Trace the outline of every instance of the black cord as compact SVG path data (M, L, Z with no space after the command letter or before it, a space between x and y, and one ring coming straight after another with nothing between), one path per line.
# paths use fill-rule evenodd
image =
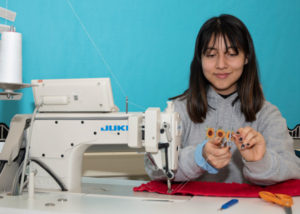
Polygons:
M63 183L56 177L52 171L49 170L51 169L48 169L46 165L45 165L39 161L35 159L32 159L30 160L36 163L46 171L47 171L49 175L53 178L60 187L62 191L68 191L65 187Z

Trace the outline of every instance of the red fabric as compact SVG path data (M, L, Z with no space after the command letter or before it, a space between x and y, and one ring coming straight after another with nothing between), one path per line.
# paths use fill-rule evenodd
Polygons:
M172 183L172 193L167 193L167 186L165 182L159 181L151 181L138 187L134 187L133 190L137 192L140 191L154 192L163 194L180 195L191 195L231 197L259 197L258 192L263 191L269 191L275 193L287 194L291 196L300 196L300 180L289 180L284 182L269 186L264 187L250 184L228 183L204 182L191 181L185 184L183 183Z

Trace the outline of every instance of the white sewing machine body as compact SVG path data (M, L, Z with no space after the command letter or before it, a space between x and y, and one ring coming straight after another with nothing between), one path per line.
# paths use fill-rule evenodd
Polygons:
M111 86L109 78L96 78L91 79L45 80L32 80L35 102L37 107L32 115L16 115L11 124L11 129L14 133L9 133L8 139L3 148L5 152L0 154L0 160L11 163L18 153L21 143L26 124L30 124L26 132L26 138L30 146L28 158L30 162L30 171L36 171L34 187L39 189L56 190L61 190L73 192L81 192L82 163L83 155L87 148L93 145L111 145L122 144L138 149L143 148L145 152L151 154L153 162L158 168L164 170L168 179L172 178L177 168L178 156L181 138L179 113L174 112L173 102L169 102L165 112L161 112L159 108L149 108L144 112L119 112L113 101ZM19 135L18 139L12 138Z
M80 192L82 168L82 160L83 154L89 146L96 145L102 145L127 144L132 147L137 148L141 148L145 146L145 151L149 150L142 139L142 127L147 117L146 114L152 111L150 108L145 114L141 113L103 113L99 114L95 113L67 113L41 113L37 114L34 122L32 133L30 155L30 159L36 161L41 162L57 175L68 191L76 192ZM38 172L35 179L35 188L60 189L51 176L34 163L32 169L36 168ZM177 161L172 161L175 157L177 158L180 137L174 130L172 138L177 145L171 146L168 152L169 161L171 170L175 171L177 168ZM158 144L149 147L152 151L152 157L159 168L163 169L165 164L164 155L164 151L158 149ZM160 120L169 124L173 120L172 126L173 130L177 129L178 119L178 114L168 114L159 112ZM165 134L161 134L159 138L161 142L168 142ZM149 133L146 127L144 127L145 133ZM137 142L133 146L132 142ZM159 121L153 121L155 124ZM163 127L157 127L159 130ZM151 129L156 127L148 127ZM157 131L153 130L154 134Z

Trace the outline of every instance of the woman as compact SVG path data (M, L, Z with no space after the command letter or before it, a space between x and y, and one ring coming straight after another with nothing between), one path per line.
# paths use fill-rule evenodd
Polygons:
M179 158L179 168L175 175L174 181L184 181L197 179L203 181L228 182L235 182L242 183L249 182L261 185L268 185L289 179L300 178L300 160L296 156L293 150L293 141L288 132L286 122L276 107L265 100L259 81L257 63L252 39L245 25L236 17L229 15L223 15L209 19L202 26L197 37L194 56L191 64L190 73L189 88L182 94L174 98L175 110L180 114L183 129L182 142ZM151 179L164 179L163 172L156 169L146 157L145 160L146 170Z

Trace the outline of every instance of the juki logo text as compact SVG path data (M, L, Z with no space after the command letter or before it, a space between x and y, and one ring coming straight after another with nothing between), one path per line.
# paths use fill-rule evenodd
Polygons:
M103 131L128 131L128 125L106 125L105 127L101 127L100 130Z

